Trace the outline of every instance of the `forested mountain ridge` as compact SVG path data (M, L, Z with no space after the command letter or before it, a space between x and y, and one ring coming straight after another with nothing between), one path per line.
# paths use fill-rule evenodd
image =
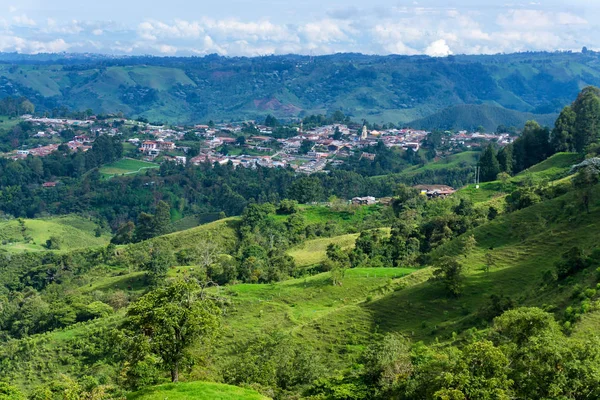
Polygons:
M96 113L122 113L155 121L190 123L226 119L255 118L269 113L281 117L295 117L313 113L330 113L339 109L354 119L365 118L373 122L408 123L456 105L486 104L492 107L501 107L496 112L498 119L492 122L509 126L531 116L518 117L519 113L548 114L558 113L585 85L600 85L600 56L595 52L579 53L531 53L485 56L454 56L443 58L396 56L369 56L357 54L342 54L314 57L290 55L255 58L226 58L213 55L201 58L122 57L41 55L37 56L0 55L0 96L25 96L35 104L38 111L52 111L62 106L78 110L92 109ZM502 108L516 111L507 115ZM440 126L455 125L445 121Z

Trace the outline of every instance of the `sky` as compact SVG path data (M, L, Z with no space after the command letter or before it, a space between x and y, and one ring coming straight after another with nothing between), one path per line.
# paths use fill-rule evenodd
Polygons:
M581 50L583 46L600 51L600 4L600 0L550 0L528 1L504 0L426 0L422 1L346 0L213 0L209 2L200 0L95 0L0 0L0 52L41 53L93 53L127 55L185 56L217 53L226 56L259 56L290 53L318 55L342 52L358 52L368 54L423 54L439 57L455 54L488 54L543 50Z

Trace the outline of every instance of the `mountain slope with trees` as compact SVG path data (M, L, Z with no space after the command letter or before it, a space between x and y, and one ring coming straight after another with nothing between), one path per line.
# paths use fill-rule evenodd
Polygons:
M10 109L22 113L35 106L38 111L60 116L68 109L98 113L120 113L153 121L191 123L236 119L253 119L271 114L279 118L303 117L312 114L332 114L339 109L355 120L366 119L374 123L391 122L402 125L433 115L419 122L423 127L468 129L482 124L489 130L495 130L497 125L518 126L533 113L543 126L548 122L548 116L559 112L586 85L600 85L600 55L589 51L585 53L530 53L484 56L453 56L445 58L431 58L423 56L370 56L358 54L339 54L314 57L291 55L254 58L208 56L200 58L119 57L37 56L0 55L0 97L24 96L32 102L20 102ZM458 105L464 106L436 113Z

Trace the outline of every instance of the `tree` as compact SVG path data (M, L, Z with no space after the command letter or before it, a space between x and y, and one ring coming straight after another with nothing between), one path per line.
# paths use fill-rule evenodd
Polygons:
M575 246L566 252L562 254L561 260L555 264L557 272L558 279L564 279L584 269L588 266L588 262L587 258L585 254L581 248Z
M590 211L589 206L592 200L593 194L593 186L600 182L600 177L598 169L594 165L590 165L580 169L579 171L573 179L573 184L579 191L581 203L586 210L589 215Z
M485 255L485 264L484 268L486 273L489 273L491 268L495 266L496 264L496 262L493 253L489 252L486 252Z
M497 176L496 180L499 180L502 184L503 191L504 190L506 190L508 182L511 177L508 173L504 172L500 172Z
M339 127L336 126L333 136L333 139L338 141L342 139L343 135L339 128Z
M277 127L280 125L279 121L275 117L270 114L265 118L264 126L273 127L271 128Z
M457 297L461 294L463 283L463 266L459 263L457 259L449 256L443 256L435 263L434 277L442 283L447 291L453 296Z
M492 144L489 144L484 151L479 161L480 171L480 177L482 182L486 182L495 180L497 176L500 171L500 165L497 158L495 149Z
M168 249L156 246L150 249L150 256L147 262L143 266L144 270L146 270L148 280L151 285L156 286L163 281L167 274L168 270L174 263L174 257L172 252Z
M573 143L575 151L583 153L586 147L600 138L600 89L590 86L583 89L572 106L572 110L576 115L573 134Z
M390 333L385 335L382 339L371 344L366 350L364 356L364 362L365 374L369 382L376 385L385 392L391 390L399 383L410 377L413 371L413 366L411 360L411 344L409 340L398 334L394 333Z
M154 225L154 215L142 212L138 216L137 223L135 227L134 239L137 242L149 239L153 237L155 232Z
M156 211L153 218L153 229L152 236L158 236L163 235L169 232L170 228L171 219L170 212L170 208L169 204L164 201L159 201L156 207Z
M25 400L26 398L24 394L15 387L3 382L0 382L0 400Z
M56 250L60 249L61 243L62 243L62 239L58 236L51 236L46 242L46 248L52 250Z
M345 275L346 268L343 266L337 263L333 263L333 265L330 271L332 283L335 286L342 286L343 284L343 279Z
M513 171L513 145L508 145L501 149L498 153L497 157L500 167L501 171L511 175Z
M211 300L201 297L199 285L190 281L176 280L165 287L157 289L145 295L132 305L128 311L125 327L134 334L137 340L145 342L149 351L159 357L164 368L170 371L172 382L178 382L180 371L185 365L189 365L193 358L189 351L191 346L195 344L201 339L210 339L215 336L219 323L220 311Z
M129 221L121 225L118 229L114 237L111 239L111 243L116 244L126 244L130 243L134 240L135 226L134 222Z
M552 132L551 139L551 144L555 152L567 152L574 151L574 134L577 115L571 106L566 106L561 112L555 123L555 126Z
M298 151L300 155L301 154L306 154L312 150L313 146L313 142L312 142L308 140L303 140L300 147Z
M468 236L464 237L461 244L462 244L462 254L463 254L465 258L474 250L477 244L477 242L473 234Z
M311 176L306 176L295 180L289 190L288 197L297 201L302 204L304 204L321 200L323 196L323 186L321 182L317 177Z

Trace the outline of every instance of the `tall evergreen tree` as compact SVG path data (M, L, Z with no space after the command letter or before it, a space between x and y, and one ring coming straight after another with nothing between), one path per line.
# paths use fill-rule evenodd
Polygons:
M574 136L574 149L578 152L584 152L587 146L597 141L600 137L600 89L591 86L583 89L574 103L572 107L575 114L576 114Z
M512 144L507 146L506 146L499 151L497 157L500 167L501 171L511 175L513 171L513 148Z
M169 232L169 227L171 222L170 211L170 206L164 201L160 201L157 205L155 214L153 220L154 224L153 229L153 236L158 236L163 235Z
M490 143L484 151L481 157L479 162L480 170L480 178L482 182L486 182L495 180L497 176L500 172L500 165L498 161L494 147Z
M151 238L154 236L154 215L142 212L138 216L137 223L135 228L134 239L137 242Z
M551 139L551 144L555 152L569 152L574 150L574 138L575 124L577 116L571 106L566 106L562 111L555 123L555 126L552 132Z

